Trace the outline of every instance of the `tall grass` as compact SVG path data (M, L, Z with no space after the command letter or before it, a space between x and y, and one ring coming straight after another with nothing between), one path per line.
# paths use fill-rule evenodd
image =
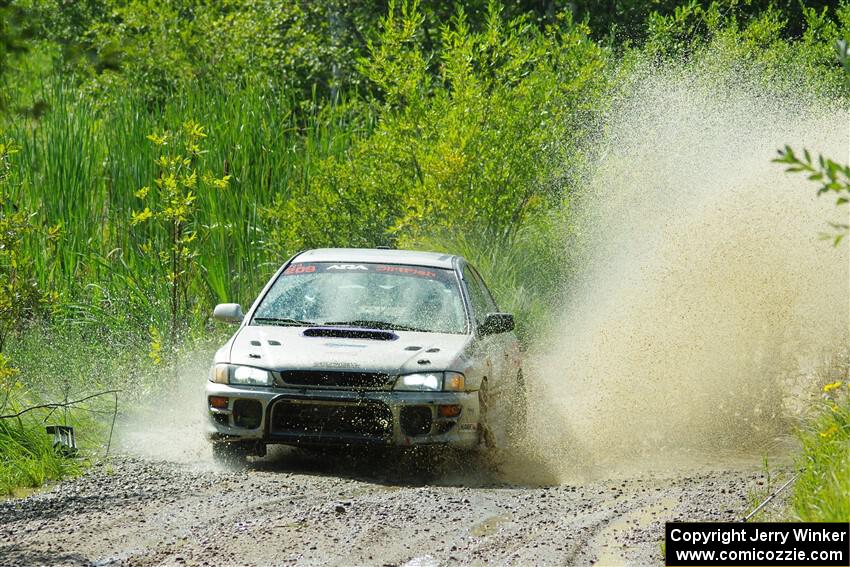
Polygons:
M180 128L188 119L197 121L207 130L200 170L232 175L229 189L198 193L196 227L201 237L193 267L196 272L190 292L198 318L203 318L211 304L224 300L249 301L289 251L279 250L270 241L262 212L279 195L287 196L294 187L308 186L313 164L328 156L341 155L356 137L368 135L372 126L367 113L348 112L344 101L335 106L314 104L306 115L282 92L270 88L205 86L174 94L163 107L149 108L133 96L101 108L70 86L60 80L44 86L42 96L50 109L37 123L19 119L5 128L22 146L12 185L17 206L37 212L37 221L46 227L60 225L60 244L52 246L41 235L31 239L23 253L35 259L38 278L81 306L72 318L79 321L96 311L99 322L112 317L108 324L126 323L127 328L160 324L165 316L168 290L163 263L155 252L165 246L166 236L152 228L130 225L131 212L142 205L134 192L154 182L156 150L147 135ZM152 253L141 252L144 243L152 243Z

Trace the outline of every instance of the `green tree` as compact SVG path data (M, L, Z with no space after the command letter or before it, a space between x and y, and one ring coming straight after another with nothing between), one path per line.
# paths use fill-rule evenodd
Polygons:
M146 206L138 211L131 211L131 226L155 225L149 233L150 238L139 247L139 253L144 256L153 257L161 263L169 290L169 334L171 347L176 346L179 332L188 302L188 290L193 277L198 277L191 264L197 253L197 241L201 228L195 223L197 190L225 190L229 185L230 176L215 177L209 173L199 174L198 160L202 153L202 142L206 135L203 127L193 121L187 121L178 132L167 131L161 134L152 134L147 138L159 148L160 154L156 160L157 172L153 184L139 189L135 195ZM153 329L152 353L158 355L161 345L159 332Z
M490 2L485 29L475 32L461 8L442 29L437 58L424 47L422 29L424 18L416 2L391 3L377 38L368 44L368 56L361 59L360 70L366 79L369 104L381 115L374 131L354 144L343 158L324 159L307 186L294 188L266 213L276 226L276 242L289 251L307 246L342 245L408 244L429 234L478 232L502 239L523 224L545 214L564 198L566 172L557 164L575 164L582 159L577 149L587 124L586 111L598 102L599 93L605 88L605 51L589 38L589 30L563 13L556 24L542 32L525 17L508 19L499 4Z

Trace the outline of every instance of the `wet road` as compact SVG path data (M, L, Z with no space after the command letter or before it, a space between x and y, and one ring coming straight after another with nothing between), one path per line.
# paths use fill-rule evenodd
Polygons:
M117 456L92 468L88 474L29 497L0 503L0 562L4 565L406 565L633 565L660 564L664 520L735 520L745 511L763 479L757 468L690 472L641 473L551 486L528 485L504 480L473 459L444 463L435 472L423 473L419 460L346 455L322 456L283 451L236 469Z

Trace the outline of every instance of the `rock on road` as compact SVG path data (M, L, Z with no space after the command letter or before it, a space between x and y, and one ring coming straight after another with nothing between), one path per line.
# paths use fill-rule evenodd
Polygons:
M0 501L0 565L371 565L388 566L475 565L633 565L660 564L664 520L736 520L749 505L749 496L763 480L756 467L683 473L645 473L588 482L550 486L523 486L480 473L475 463L426 477L392 460L379 461L294 453L272 456L235 470L118 456L95 466L86 474L23 499Z

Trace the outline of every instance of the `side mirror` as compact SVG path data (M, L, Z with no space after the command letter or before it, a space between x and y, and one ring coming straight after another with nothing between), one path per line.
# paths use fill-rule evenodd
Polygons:
M491 313L486 316L484 321L479 327L479 333L483 336L508 332L514 330L515 326L514 315L507 313Z
M235 303L224 303L222 304L218 304L214 309L213 318L219 321L229 323L241 323L245 319L240 305Z

